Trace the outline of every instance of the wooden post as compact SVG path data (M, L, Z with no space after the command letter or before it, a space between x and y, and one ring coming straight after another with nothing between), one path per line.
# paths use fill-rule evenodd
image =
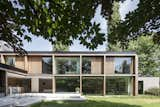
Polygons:
M82 55L80 55L80 94L82 94Z
M135 96L138 95L138 56L136 54L135 59L135 81L134 79L135 83Z
M104 75L103 80L104 78L103 83L103 94L105 97L106 93L106 79L105 70L105 66L106 56L104 54L103 63L103 73Z
M52 93L55 93L56 91L56 79L55 81L56 77L55 79L56 70L55 61L55 57L53 53L52 56L52 76L53 74L52 83Z
M31 81L31 92L39 92L39 78L32 78Z
M26 71L29 71L28 66L28 56L25 55L24 58L24 66L26 67L24 67Z
M1 63L5 64L5 61L4 56L5 55L1 54Z
M55 76L53 76L52 81L52 93L55 93L56 91L56 85L55 80Z
M55 61L55 57L53 53L52 58L52 74L55 75L56 74L56 70Z

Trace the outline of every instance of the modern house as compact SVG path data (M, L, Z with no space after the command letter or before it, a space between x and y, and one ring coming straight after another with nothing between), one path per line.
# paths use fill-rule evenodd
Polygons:
M0 58L1 63L0 64L0 77L1 81L0 85L1 91L0 93L7 93L5 94L20 92L26 93L30 92L39 93L47 93L70 92L75 92L83 94L109 95L133 95L133 96L138 94L138 60L137 55L133 52L59 52L33 51L29 51L27 55L19 56L18 53L10 52L0 52L1 57Z

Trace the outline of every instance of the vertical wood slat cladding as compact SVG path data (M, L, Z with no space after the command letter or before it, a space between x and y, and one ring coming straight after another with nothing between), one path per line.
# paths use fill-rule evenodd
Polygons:
M5 64L5 60L4 55L1 54L0 56L1 60L0 61L1 63Z
M104 62L104 74L114 74L114 69L115 71L114 66L114 57L106 57L106 60Z
M134 74L134 58L132 58L132 61L130 66L130 70L131 72L129 73Z
M29 68L29 73L34 74L41 74L42 72L42 57L36 56L30 56L32 57L28 57L28 60L29 64L28 62Z
M15 58L16 62L15 60L15 65L16 67L21 69L25 69L24 61L24 57L20 56L18 56Z
M103 57L92 57L91 62L91 74L102 74L103 70Z
M35 93L39 92L39 78L32 78L31 81L31 92L37 92Z
M29 71L28 60L28 56L24 56L24 67L25 65L24 69L28 72Z

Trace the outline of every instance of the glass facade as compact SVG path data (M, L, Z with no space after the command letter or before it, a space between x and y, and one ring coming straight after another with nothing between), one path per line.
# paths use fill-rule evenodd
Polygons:
M80 72L80 58L78 57L57 57L55 58L56 66L56 74L79 74Z
M31 92L31 79L17 78L8 78L8 86L11 90L12 89L13 94L16 93L20 93L18 92L22 93L26 93Z
M79 91L80 83L80 78L78 77L56 77L56 92L74 92Z
M6 73L5 72L0 70L0 97L4 96L5 95L6 85Z
M42 57L42 73L47 74L52 74L52 57Z
M82 60L82 73L85 74L91 74L91 57L83 57Z
M114 59L114 63L115 73L118 74L128 74L132 72L133 72L133 68L132 63L133 65L132 60L132 58L130 57L115 57Z
M52 79L39 79L39 92L42 93L52 93Z
M83 94L93 94L102 95L103 93L103 77L82 77L82 90Z
M129 94L130 86L130 78L128 77L106 77L106 94L109 95L128 95Z
M5 58L5 64L13 66L15 66L15 57L12 57L8 56L6 57Z

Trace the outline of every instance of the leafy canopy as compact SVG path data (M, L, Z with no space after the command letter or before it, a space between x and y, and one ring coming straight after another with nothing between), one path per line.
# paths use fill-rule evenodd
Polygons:
M57 43L53 45L53 51L69 51L69 46L65 45L64 46L61 42L57 42Z
M102 5L101 13L103 17L107 18L106 19L110 16L111 12L112 3L111 0L0 0L0 39L6 42L16 50L14 51L21 51L22 49L23 44L22 39L26 40L31 41L30 33L31 34L35 36L40 36L48 40L53 44L57 43L55 42L60 42L64 45L71 45L75 39L81 40L80 41L80 43L90 49L95 49L99 44L103 44L105 40L105 36L104 34L100 32L100 24L92 21L94 17L96 9L98 5Z
M130 40L132 40L136 39L143 34L150 36L150 34L154 34L152 38L155 43L160 43L160 0L139 0L138 8L133 11L128 13L126 16L125 20L120 22L117 27L114 28L112 32L108 36L108 42L114 44L115 44L118 42L120 42L121 45L125 47L127 47L128 44Z
M110 44L108 45L108 49L106 50L115 51L135 51L137 53L139 60L139 73L143 75L149 75L156 76L160 76L160 59L159 61L160 57L160 46L154 43L153 40L152 36L154 35L150 35L146 36L147 35L141 35L141 36L136 39L138 40L131 40L128 44L128 45L127 49L123 49L121 46L120 42L117 42L117 44Z

